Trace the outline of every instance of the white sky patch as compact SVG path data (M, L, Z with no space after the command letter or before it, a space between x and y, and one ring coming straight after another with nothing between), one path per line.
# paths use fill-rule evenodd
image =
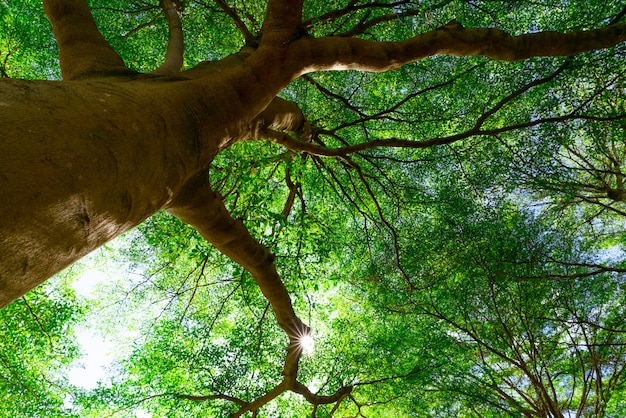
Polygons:
M112 350L113 352L113 346L100 337L86 330L82 330L77 333L77 336L83 355L76 365L69 370L69 380L71 384L87 389L92 389L96 387L98 382L106 377L106 368L110 366L113 359Z
M108 343L101 337L89 330L87 325L86 325L77 330L76 336L81 349L82 356L69 371L69 379L71 384L87 389L94 389L97 385L98 381L103 380L106 374L106 367L110 366L112 359L111 353L112 349L112 345ZM72 285L78 295L87 298L92 298L98 284L102 283L108 280L109 276L99 269L94 268L85 271ZM86 260L89 266L94 263L90 260Z
M102 336L100 332L101 308L95 307L87 316L85 323L76 327L76 336L82 356L74 362L68 373L68 377L70 384L89 390L97 388L99 383L109 386L110 373L114 363L124 351L124 346L134 339L138 332L135 328L128 326L141 320L136 315L126 312L120 312L119 319L119 332L115 333L113 339ZM73 281L72 285L78 297L86 299L88 303L98 304L98 292L109 284L113 284L121 280L130 280L129 276L137 273L129 273L125 266L108 257L107 250L98 250L79 261L82 274ZM139 408L133 412L135 418L153 418L152 414ZM68 408L73 408L72 401L69 397L65 402ZM109 248L116 246L114 242L108 244ZM115 307L110 307L105 309L118 309Z
M106 281L110 278L108 275L99 269L87 270L78 280L76 280L72 285L72 286L78 295L88 298L92 297L95 289L97 285Z
M97 318L89 318L87 323L78 327L76 335L82 355L75 363L69 372L69 379L71 384L87 389L96 388L99 381L103 381L106 377L106 371L111 365L114 359L115 348L113 343L107 341L89 326L89 321L97 320ZM119 267L113 262L103 261L102 253L96 252L80 261L85 267L84 273L71 284L79 297L95 300L98 286L107 282L113 282L121 272Z
M598 257L599 259L598 261L602 263L617 262L615 261L623 260L626 254L625 248L620 245L616 245L599 251Z

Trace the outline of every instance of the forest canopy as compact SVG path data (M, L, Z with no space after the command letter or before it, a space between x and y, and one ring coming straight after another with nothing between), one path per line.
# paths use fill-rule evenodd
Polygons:
M164 84L199 79L205 70L226 74L277 37L277 43L313 45L310 53L300 55L313 63L283 83L277 98L262 111L275 117L255 119L230 142L221 144L203 173L212 188L208 198L223 218L215 218L251 241L267 263L259 268L218 240L216 244L188 224L186 207L165 207L136 227L0 310L0 404L6 417L194 417L217 416L278 417L626 417L626 46L622 40L600 47L585 33L625 37L626 5L623 1L369 0L306 0L300 14L289 15L299 1L225 0L91 0L88 4L98 29L129 71L119 76ZM40 1L0 1L0 82L17 79L80 83L85 74L66 66ZM97 385L83 387L68 376L81 364L80 334L95 335L111 347L111 364ZM420 33L452 46L418 58L412 43ZM76 290L81 276L95 269L108 274L88 295ZM273 14L297 20L291 38L282 40ZM315 51L337 43L337 57ZM386 65L379 64L378 46L384 43ZM236 91L259 91L263 86L247 85ZM514 45L502 53L500 44Z

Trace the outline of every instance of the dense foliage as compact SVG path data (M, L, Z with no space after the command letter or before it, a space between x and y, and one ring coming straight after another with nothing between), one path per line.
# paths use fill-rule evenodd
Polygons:
M313 406L297 394L284 395L263 407L255 416L490 417L626 416L626 268L624 223L626 214L626 45L567 58L539 58L507 64L483 58L434 57L384 73L338 72L316 73L296 79L281 96L297 102L313 126L313 140L333 148L392 138L424 142L424 147L378 147L337 158L288 151L275 144L254 140L238 143L218 155L211 168L210 178L234 216L242 219L254 237L271 249L299 316L313 328L314 350L303 358L300 378L314 393L331 394L343 386L354 386L350 394L329 405ZM165 417L224 416L237 410L237 399L257 399L279 382L286 341L267 303L248 274L210 247L195 231L166 213L158 213L102 254L125 273L101 285L90 300L76 300L68 280L55 279L1 311L0 398L7 416L142 416ZM305 1L305 29L312 35L358 36L378 40L400 40L457 19L467 27L497 27L515 34L532 31L588 29L623 20L624 4L600 1L321 1ZM181 4L187 67L236 52L249 36L258 34L264 13L264 1L185 0ZM0 75L15 78L56 78L54 40L37 1L0 1ZM104 35L131 67L145 72L159 65L167 38L167 24L157 1L95 0L89 3ZM72 328L86 314L92 331L119 345L107 378L93 388L75 388L64 375L78 354Z

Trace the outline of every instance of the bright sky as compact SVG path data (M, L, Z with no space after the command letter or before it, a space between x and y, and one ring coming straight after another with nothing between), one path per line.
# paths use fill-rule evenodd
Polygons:
M113 346L97 336L92 335L88 330L80 330L77 334L83 356L78 364L70 370L69 375L70 383L74 385L89 389L95 388L98 381L105 379L105 368L111 364Z
M117 348L114 343L109 342L89 328L88 322L76 330L76 334L82 353L82 357L69 372L69 379L71 384L87 389L92 389L97 387L99 380L106 383L107 371L114 360ZM72 284L78 295L93 299L95 291L98 285L105 282L112 282L119 280L120 276L127 274L121 266L113 262L103 262L102 254L97 251L79 261L86 267L85 273ZM153 415L139 409L135 413L136 418L149 418ZM124 337L132 336L131 330ZM90 320L97 320L96 316Z
M109 366L113 358L112 356L113 346L102 338L96 335L85 326L77 329L77 336L83 356L78 364L72 368L69 374L70 383L88 389L97 387L97 382L105 377L105 368ZM97 269L88 270L72 285L79 295L87 297L91 297L97 284L111 279L107 274ZM88 259L88 264L91 264Z

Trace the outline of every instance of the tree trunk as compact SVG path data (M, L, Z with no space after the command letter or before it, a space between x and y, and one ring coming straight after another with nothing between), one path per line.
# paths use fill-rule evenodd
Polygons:
M130 82L121 80L78 82L51 82L10 80L3 82L0 117L3 122L0 145L0 185L5 203L0 208L0 306L8 303L76 260L111 239L135 226L166 203L192 173L209 162L217 147L208 143L199 144L199 136L195 129L193 106L186 106L191 95L177 89L180 83L165 83L151 80Z
M207 65L169 77L133 73L98 32L85 0L43 0L59 46L63 82L3 80L0 101L0 185L4 198L0 211L0 307L5 305L94 249L131 228L161 208L166 207L192 176L207 168L216 153L253 128L252 122L258 115L276 128L301 124L301 114L294 119L274 117L285 107L281 104L267 115L261 114L285 85L303 73L341 68L382 72L435 54L482 55L505 60L516 60L538 55L568 55L586 50L611 46L626 40L626 23L595 30L565 34L546 32L515 37L496 29L467 29L454 21L442 27L399 42L377 42L335 37L317 39L301 34L302 1L269 0L260 46L222 60L222 65ZM173 54L169 72L180 63L179 54ZM172 50L181 49L182 42L172 42ZM180 29L173 18L170 28Z

